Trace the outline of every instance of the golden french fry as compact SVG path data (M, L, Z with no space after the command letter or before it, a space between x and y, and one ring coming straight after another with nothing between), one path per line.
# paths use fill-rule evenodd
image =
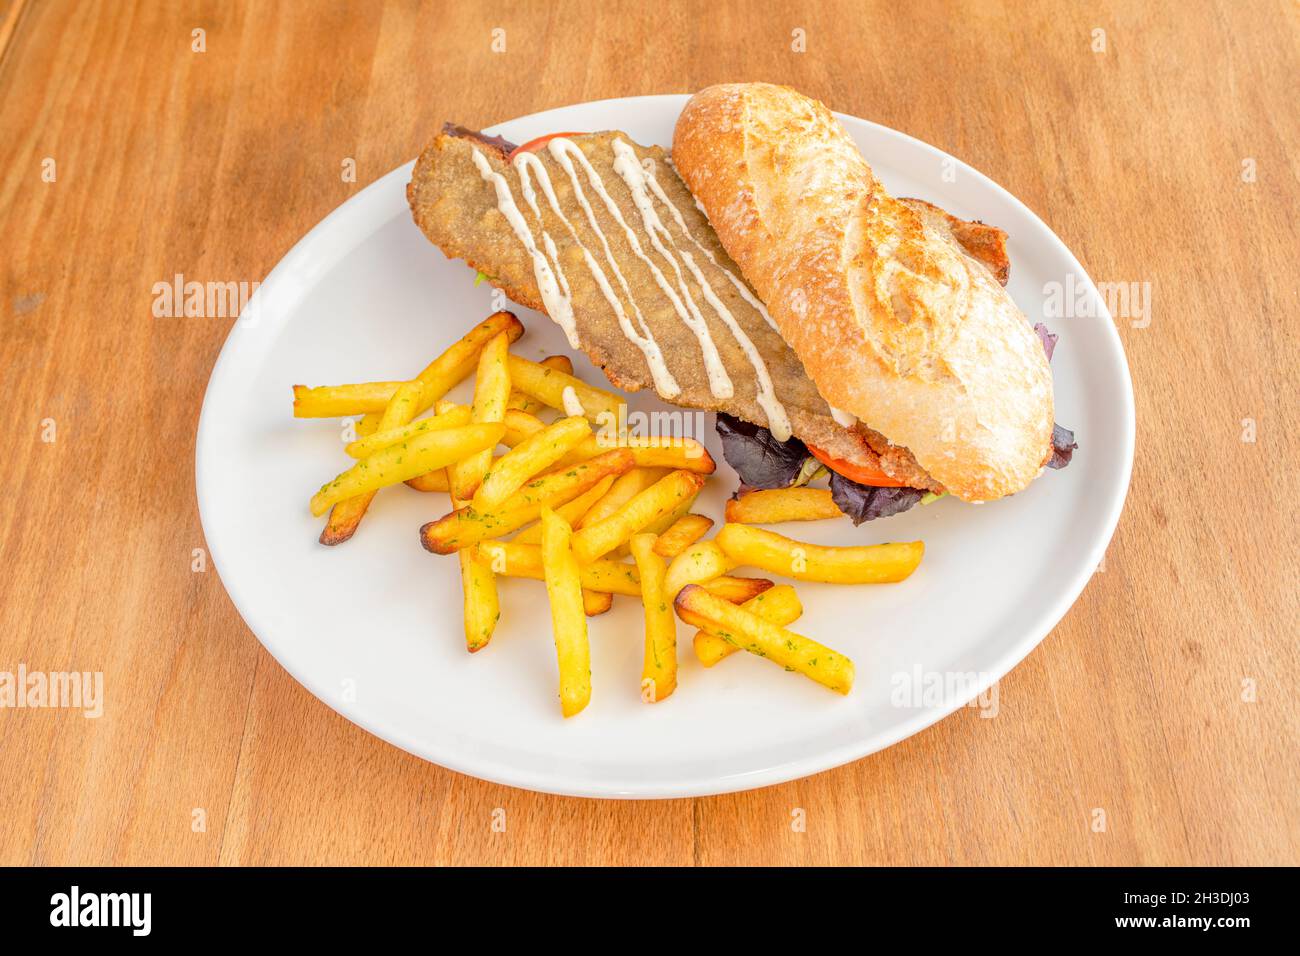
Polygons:
M803 609L794 588L789 585L779 585L757 595L742 603L741 606L767 621L782 626L792 623L800 617ZM740 650L739 646L700 629L693 637L693 646L698 659L706 667L711 667L720 660ZM709 588L712 593L721 595Z
M727 523L723 527L714 540L735 562L799 580L847 584L899 582L907 578L920 563L924 552L924 542L893 543L865 546L823 546L800 542L771 531L742 524Z
M612 594L625 594L629 596L640 596L640 587L638 573L634 564L607 559L599 559L589 564L580 566L580 572L584 586L592 590L608 592Z
M359 418L354 421L354 433L358 439L366 437L375 433L378 429L382 415L377 413L368 413Z
M374 490L340 501L331 507L325 526L319 538L320 543L329 546L334 546L351 539L378 490ZM414 417L422 392L423 384L417 380L404 383L398 387L375 426L377 430L398 430Z
M498 334L505 333L512 344L523 334L524 328L515 315L507 311L498 311L478 324L431 362L416 376L424 385L421 407L416 411L417 415L431 407L457 385L475 371L482 349ZM361 424L366 425L371 416L367 415Z
M582 593L584 612L589 618L608 612L612 607L613 599L613 593L594 591L583 587Z
M497 423L470 425L462 428L428 433L406 442L388 447L361 461L326 484L311 499L312 514L321 515L336 502L389 485L402 482L435 469L444 467L478 450L489 449L499 442L505 427Z
M551 408L566 411L563 396L566 388L572 388L587 417L594 422L611 420L600 416L612 416L616 421L622 400L612 393L595 387L570 374L512 355L509 360L509 377L515 389L540 401Z
M680 470L671 473L650 487L640 492L607 517L574 533L572 547L580 562L589 562L609 552L630 539L632 535L679 506L682 500L697 494L706 480L703 475Z
M404 484L420 492L449 492L449 483L445 468L408 479Z
M739 576L723 575L701 582L710 592L735 604L742 604L774 587L774 583L771 579Z
M725 574L736 566L714 540L699 541L685 549L674 558L668 568L664 590L670 599L675 598L678 592L688 584L709 581Z
M474 549L464 549L458 553L462 583L464 611L464 625L467 649L471 653L477 652L489 642L500 615L499 595L494 574L489 566L483 563ZM453 506L459 506L464 503L452 497Z
M543 507L540 514L543 527L541 548L544 576L550 607L559 668L559 693L563 715L568 718L582 711L590 701L590 654L579 567L571 547L571 527L549 508Z
M843 513L835 504L830 489L803 487L792 487L782 489L758 490L747 492L726 502L724 519L728 522L754 524L770 524L794 521L805 521L844 517Z
M348 540L354 533L377 491L370 491L337 503L332 507L319 539L320 543L333 546ZM408 423L415 414L415 409L422 391L422 384L417 381L411 381L400 386L384 410L377 427L383 429L395 429Z
M668 473L661 470L633 468L616 479L604 497L597 501L573 528L580 530L607 518L638 493L652 486Z
M369 435L359 438L345 447L346 453L353 458L362 459L383 448L406 441L432 431L436 431L465 426L471 423L471 408L463 405L452 405L447 412L394 427L378 429Z
M851 690L854 677L854 665L848 657L817 642L764 619L751 611L732 604L697 585L687 585L677 596L674 603L678 615L684 621L758 656L769 659L789 670L794 670L839 693L846 694Z
M471 420L476 423L503 422L510 390L510 380L507 368L509 336L502 332L489 341L483 348L477 368ZM453 495L463 500L470 499L492 464L492 449L486 449L453 464L447 471Z
M340 544L350 539L356 530L376 492L372 491L337 502L330 509L328 518L319 538L319 542L323 545L332 546Z
M634 534L631 539L631 550L635 560L641 583L645 625L645 644L641 687L643 702L654 703L671 695L677 684L676 627L673 612L664 592L666 561L654 551L656 535L651 534Z
M495 574L541 580L544 576L540 546L507 541L488 540L474 546L480 557ZM635 565L606 559L600 559L589 564L579 566L580 578L583 587L588 590L637 597L641 595L639 579Z
M612 475L607 475L591 488L577 497L554 507L555 511L573 526L592 506L597 501L602 498L617 479ZM535 523L523 529L512 539L514 543L525 544L540 544L541 536L541 523Z
M495 511L483 513L470 506L458 509L435 521L428 523L421 528L421 538L427 550L447 554L483 540L500 537L518 529L537 519L543 506L554 507L575 498L608 476L621 474L632 467L631 455L624 449L531 480ZM479 425L468 427L483 428L494 427L504 429L504 425Z
M669 513L654 521L644 531L660 535L667 531L670 527L692 510L698 495L693 495L682 499L678 506Z
M508 409L518 410L535 415L547 407L544 403L520 392L515 391L511 394L508 404ZM566 355L555 355L543 358L539 364L548 368L556 369L566 374L573 375L572 361Z
M632 452L639 467L660 467L678 470L686 470L705 475L714 474L717 465L702 444L690 439L634 439L629 440L627 446Z
M531 436L540 432L546 428L546 424L534 415L517 409L507 409L503 420L506 426L506 436L503 443L511 447L515 447Z
M481 512L497 508L529 480L560 460L568 450L590 434L590 425L584 417L575 416L562 419L523 440L510 451L492 464L472 499L473 506Z
M374 413L377 419L387 406L397 389L404 383L400 381L386 381L310 388L303 385L293 385L294 400L293 404L294 418L342 417L364 413Z
M704 536L713 526L713 520L703 515L688 513L677 519L664 531L659 534L654 546L655 552L661 556L670 559L674 558L688 547Z
M437 491L450 492L450 477L448 468L442 468L406 481L406 485L421 491ZM467 406L444 400L440 400L435 403L435 417L429 420L443 419L450 423L459 421L469 424L473 411ZM365 424L366 420L362 419L361 425ZM372 430L371 435L376 434Z
M626 447L632 452L639 466L692 471L702 474L712 474L716 469L716 464L703 445L691 438L625 436L617 440L605 440L603 427L600 434L594 434L571 452L566 460L580 461L617 447Z

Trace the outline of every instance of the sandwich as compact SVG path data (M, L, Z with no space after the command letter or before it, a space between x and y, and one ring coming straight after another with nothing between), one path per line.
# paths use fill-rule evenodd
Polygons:
M778 488L827 477L836 504L857 523L894 514L939 494L984 502L1023 490L1043 469L1068 463L1074 436L1055 426L1049 355L1055 338L1026 319L1004 289L1009 272L1005 233L992 226L961 220L922 200L891 198L833 115L823 105L786 88L759 83L706 88L691 99L675 127L672 155L617 131L554 134L520 146L449 124L420 155L407 194L416 224L450 258L463 259L515 302L546 313L614 384L627 392L651 388L667 403L715 413L725 456L748 488Z

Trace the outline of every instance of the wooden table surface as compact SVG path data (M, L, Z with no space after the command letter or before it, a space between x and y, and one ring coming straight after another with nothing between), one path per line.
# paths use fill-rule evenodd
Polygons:
M0 864L178 864L407 863L502 864L1223 864L1300 862L1296 684L1297 398L1298 18L1294 2L742 4L215 3L0 0L1 373L6 410L0 452L8 487L0 499L0 670L103 670L109 701L99 720L56 709L0 711ZM292 680L244 626L214 571L193 572L193 549L205 547L194 494L194 438L202 395L230 319L154 319L152 284L172 278L257 281L328 211L416 153L446 118L478 127L558 105L630 94L684 92L734 78L786 82L840 109L913 134L989 173L1046 219L1099 282L1150 283L1150 318L1117 316L1136 387L1139 443L1128 504L1103 567L1056 630L1002 683L996 720L968 708L892 749L831 772L759 791L698 800L626 802L555 798L480 782L408 756L339 717ZM356 158L356 183L340 181L343 158ZM492 830L495 809L507 811L506 833Z

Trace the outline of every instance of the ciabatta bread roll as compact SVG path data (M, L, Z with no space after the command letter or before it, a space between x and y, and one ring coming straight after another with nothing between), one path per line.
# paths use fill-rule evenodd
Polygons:
M1051 457L1054 412L1052 378L1042 344L1030 324L992 274L956 242L942 213L919 203L894 199L884 190L844 129L823 105L785 87L756 83L712 86L694 95L677 122L672 151L674 164L707 215L727 252L737 263L826 400L908 450L932 477L964 501L986 501L1022 490Z

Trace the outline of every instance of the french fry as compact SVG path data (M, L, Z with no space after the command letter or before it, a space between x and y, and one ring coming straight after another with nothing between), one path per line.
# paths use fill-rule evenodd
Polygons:
M357 438L363 438L375 433L378 429L383 414L367 413L360 418L355 420L353 429L354 433Z
M378 490L367 492L338 502L331 507L325 526L319 538L321 544L333 546L348 540L352 537ZM395 430L407 424L416 413L416 408L422 392L423 385L417 380L402 384L394 393L379 420L376 428Z
M688 512L694 504L695 496L684 499L677 508L653 521L639 532L652 534L657 537L665 531L679 518ZM631 554L630 539L609 552L607 556L613 558L622 558Z
M508 409L518 410L535 415L547 407L544 403L520 392L513 391L507 405ZM545 367L555 369L569 375L573 375L573 365L568 356L561 354L547 357L542 359L539 364Z
M583 587L582 594L584 613L590 618L607 612L612 608L613 596L610 592L594 591Z
M840 694L846 694L851 690L854 677L854 665L848 657L817 642L764 619L751 611L732 604L697 585L688 585L677 595L674 604L678 616L687 623L790 670L796 671Z
M425 548L435 553L447 554L481 541L506 535L537 519L543 506L553 508L582 494L607 476L621 474L632 467L631 455L625 450L619 450L581 464L540 476L529 482L495 511L483 513L470 506L458 509L445 516L421 527L421 537ZM497 428L504 429L504 425L477 425L470 428Z
M664 593L665 561L654 549L656 536L652 534L634 534L631 539L631 548L640 577L645 625L645 642L641 688L643 702L654 703L671 695L677 686L676 626L672 609Z
M710 581L730 571L736 565L714 540L699 541L685 549L674 558L668 568L665 585L665 592L670 599L675 598L678 592L688 584Z
M835 504L830 489L803 487L751 491L727 501L725 507L725 521L735 523L758 524L771 524L795 521L805 521L844 517L844 513Z
M679 470L671 473L650 487L640 492L609 516L574 533L572 547L580 562L589 562L611 551L630 539L632 535L679 506L682 499L695 496L703 486L706 478L695 473Z
M678 506L669 513L654 521L644 531L660 535L667 531L674 524L693 509L698 494L682 499Z
M506 436L503 443L513 448L531 436L540 432L546 428L546 424L534 415L517 409L507 409L503 420L506 426Z
M573 450L566 460L582 461L615 447L625 447L632 451L638 466L692 471L702 474L712 474L716 469L716 464L703 445L691 438L624 436L616 441L607 441L603 436L604 428L601 434L594 434Z
M562 419L523 440L510 451L492 464L471 501L478 511L487 511L498 507L530 479L557 462L573 447L590 434L590 425L584 417L575 416Z
M588 564L580 566L581 575L584 586L590 589L615 594L626 594L630 596L640 596L640 589L638 573L634 564L607 559L599 559ZM634 590L626 590L630 581Z
M422 491L441 491L451 493L449 468L441 468L404 482L409 486ZM440 400L435 403L435 418L446 418L450 420L462 420L469 424L470 419L467 414L473 415L469 405L462 405L446 400ZM361 424L365 424L364 418ZM507 438L503 438L503 444Z
M779 585L757 595L739 605L769 622L783 626L792 623L802 615L802 605L793 587L789 585ZM693 646L697 657L704 667L710 667L726 657L740 650L739 646L700 629L693 637ZM709 588L712 593L721 595Z
M488 423L503 422L510 390L510 380L507 368L509 340L507 333L502 332L490 340L483 348L477 368L471 420L476 423ZM453 495L462 500L469 500L492 464L492 449L485 449L453 464L448 470L448 477Z
M445 468L409 479L404 484L420 492L449 492L449 483Z
M416 378L423 384L422 393L412 418L426 410L473 371L483 346L497 334L505 333L511 343L523 334L523 326L514 315L508 312L497 312L478 325L427 366ZM364 436L376 430L381 415L401 381L392 381L316 387L294 385L294 416L301 418L342 417L360 414L365 416L357 425L358 434Z
M398 483L447 465L479 450L493 448L504 434L504 425L497 424L479 424L425 434L410 441L388 447L361 461L323 486L311 500L312 513L319 516L337 502L385 486Z
M677 470L685 470L705 475L714 474L717 465L703 445L691 439L657 438L629 438L626 445L632 452L639 467L659 467Z
M487 540L473 546L480 558L495 574L540 580L544 578L540 546L509 541ZM636 565L605 559L600 559L590 564L579 566L581 585L588 590L635 597L642 595Z
M588 418L594 422L611 420L600 416L611 416L617 421L619 405L624 404L619 397L610 392L595 387L570 374L512 355L509 360L509 375L514 389L540 401L550 408L565 411L563 394L566 387L572 387Z
M920 563L924 552L924 542L893 543L865 546L832 547L800 542L771 531L742 524L727 523L723 527L714 540L735 562L799 580L846 584L899 582L907 578Z
M577 531L607 518L638 493L652 486L669 473L666 469L637 467L617 480L605 497L595 504L579 524L574 526ZM693 497L684 501L674 513L653 521L644 531L657 534L666 529L679 512L685 513L695 501ZM619 558L631 553L626 542L609 552L610 557Z
M345 450L348 455L357 459L363 459L379 450L429 432L464 426L471 423L471 410L469 406L461 405L451 405L447 412L401 425L377 430L371 434L360 438L346 446Z
M553 630L559 669L559 691L562 713L566 718L581 712L590 701L590 654L578 562L571 548L571 527L548 507L542 507L541 518L543 527L541 549L545 583L550 604Z
M671 560L706 534L713 526L713 520L703 515L689 513L675 520L666 530L659 534L654 545L655 553Z
M553 510L573 526L609 489L617 479L612 475L608 475L589 490L565 503L555 506ZM526 527L513 538L513 542L521 544L540 544L541 536L541 526L539 522Z
M377 417L384 411L397 389L404 383L399 380L367 383L312 387L301 385L293 385L294 400L293 404L294 418L317 418L342 417L370 412Z
M775 587L774 583L771 579L726 575L720 576L701 582L710 592L735 604L741 604Z
M512 344L523 334L524 328L515 315L507 311L498 311L477 325L432 361L416 376L424 385L421 407L416 412L417 416L446 395L449 391L476 370L483 347L498 334L505 333ZM367 415L361 424L365 425L372 416Z
M320 544L330 546L341 544L352 537L365 514L376 492L372 491L336 503L330 508L326 523L318 539Z
M607 518L635 496L666 476L667 472L655 469L633 468L617 478L604 496L594 504L578 523L574 525L575 530L581 530Z
M466 549L458 552L462 583L464 611L463 616L467 650L474 654L489 642L500 616L499 596L494 573L480 558L475 549ZM452 496L453 507L465 504Z

